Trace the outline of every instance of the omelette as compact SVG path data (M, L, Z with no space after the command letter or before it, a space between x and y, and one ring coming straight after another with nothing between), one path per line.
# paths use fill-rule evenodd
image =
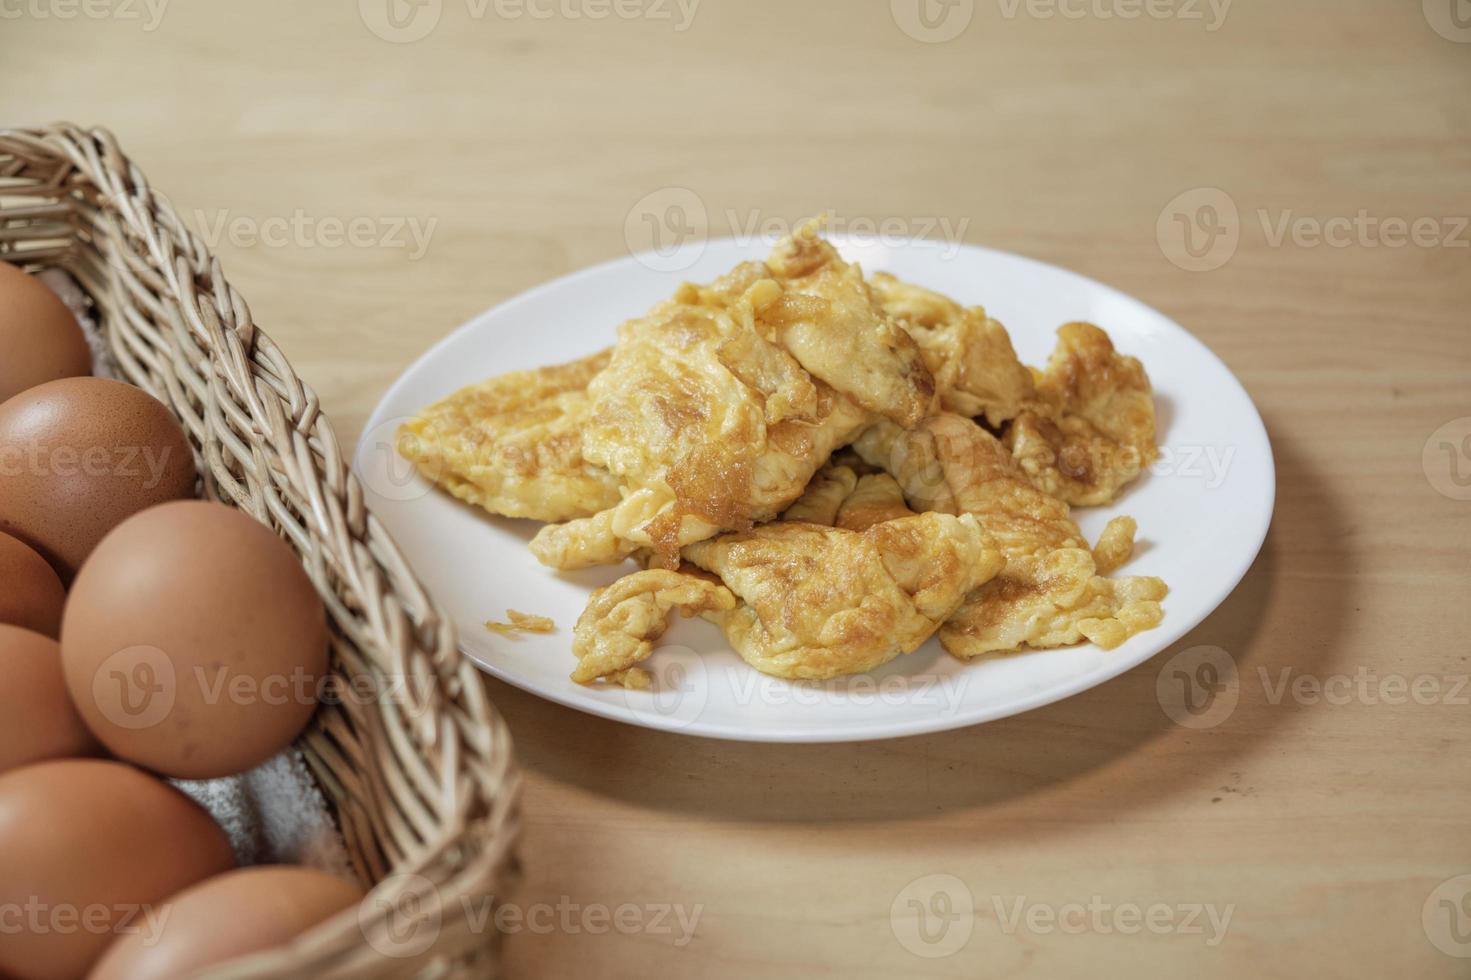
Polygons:
M985 311L884 273L867 276L808 225L775 246L765 261L745 262L708 284L686 283L644 315L621 324L612 348L568 364L506 374L453 393L401 427L398 450L443 490L491 513L546 522L530 543L537 560L555 569L636 561L643 567L594 592L573 631L574 681L643 689L652 685L643 667L676 612L715 622L738 655L760 672L791 679L821 679L873 670L937 635L946 650L962 659L1091 641L1108 650L1161 621L1167 588L1157 577L1116 575L1133 557L1137 523L1116 516L1090 547L1070 508L1110 503L1158 457L1153 389L1141 362L1119 352L1103 329L1087 323L1066 323L1041 370L1021 363L1005 328Z

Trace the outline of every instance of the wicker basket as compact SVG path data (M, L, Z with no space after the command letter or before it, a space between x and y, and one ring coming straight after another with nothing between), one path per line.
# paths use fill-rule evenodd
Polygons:
M123 376L169 404L192 440L207 495L246 511L281 535L297 552L327 606L333 626L333 669L339 681L396 693L375 699L342 698L323 706L298 743L335 815L355 870L371 889L360 908L338 915L286 947L235 961L211 971L210 977L493 977L498 975L496 934L486 910L514 874L520 785L507 732L489 704L478 671L458 652L454 628L419 583L372 514L312 390L299 380L276 346L254 325L245 302L224 277L220 265L105 132L64 125L0 132L0 258L29 268L62 267L80 282Z

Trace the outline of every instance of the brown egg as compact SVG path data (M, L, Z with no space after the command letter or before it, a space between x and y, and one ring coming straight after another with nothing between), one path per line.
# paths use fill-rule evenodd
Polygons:
M10 264L0 262L0 359L0 403L36 385L62 378L89 375L92 369L90 352L84 335L75 317L57 295L43 283Z
M57 574L37 552L11 535L0 533L0 624L10 624L41 633L53 638L58 636L65 596L65 591Z
M192 454L183 430L163 404L139 388L109 379L71 378L36 386L0 405L0 477L6 489L0 496L0 530L19 538L46 558L67 582L106 533L129 516L160 502L192 496L196 477Z
M318 870L289 866L261 866L230 871L189 888L165 902L169 914L156 936L141 932L118 938L99 962L88 980L174 980L194 976L204 968L239 956L285 944L303 932L360 901L363 892L356 886Z
M32 631L9 625L0 625L0 773L39 761L96 754L100 747L73 707L64 682L59 647L55 640Z
M131 927L144 928L166 898L197 882L230 869L234 863L227 837L206 812L177 790L123 763L97 760L63 760L32 765L0 775L0 905L11 922L22 917L25 927L0 939L0 972L20 980L65 980L82 977L115 937Z
M291 742L307 723L316 705L317 685L326 674L328 636L324 606L294 552L274 533L245 514L218 503L183 500L154 507L123 522L96 548L76 579L64 615L61 638L64 672L73 700L90 728L115 755L176 778L200 779L235 774L263 762Z

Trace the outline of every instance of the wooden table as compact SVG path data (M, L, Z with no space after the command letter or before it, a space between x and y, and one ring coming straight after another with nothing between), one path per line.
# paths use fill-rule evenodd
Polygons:
M629 216L683 188L699 202L715 235L814 213L963 227L963 238L1067 266L1120 287L1178 319L1219 353L1250 389L1272 433L1280 483L1275 521L1264 552L1233 597L1176 648L1217 644L1240 665L1239 704L1221 725L1196 731L1171 722L1155 699L1162 659L1054 707L969 730L875 744L775 747L678 738L590 718L491 683L527 770L524 907L576 903L571 922L512 936L507 953L515 976L1256 976L1467 976L1470 926L1471 903L1451 922L1471 872L1470 497L1471 357L1471 28L1459 31L1447 3L1322 0L1211 6L1204 0L963 0L920 19L914 4L702 0L687 25L673 0L434 1L388 20L383 0L168 4L156 24L142 0L99 0L90 18L64 0L26 0L0 10L0 116L13 123L65 118L112 127L161 190L208 236L257 315L319 392L344 436L354 438L383 390L422 350L476 312L556 275L626 253ZM639 906L631 935L577 918L587 906ZM1328 696L1276 695L1283 670L1328 683ZM687 943L674 915L654 924L658 904L700 915ZM1431 694L1392 705L1397 677Z

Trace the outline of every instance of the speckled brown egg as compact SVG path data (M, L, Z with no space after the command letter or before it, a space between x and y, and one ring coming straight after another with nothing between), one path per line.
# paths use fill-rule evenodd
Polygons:
M0 625L0 772L45 760L95 755L100 748L74 708L64 682L59 645L55 640L32 631L9 625Z
M228 839L209 814L177 790L126 764L99 760L63 760L23 767L0 775L0 906L26 918L28 928L6 933L0 941L0 973L21 980L70 980L83 977L117 934L132 925L141 905L156 911L165 899L197 882L230 869L235 864Z
M0 353L0 403L36 385L62 378L89 375L92 369L90 352L83 333L75 317L57 295L43 283L11 264L0 262Z
M0 479L5 485L0 497L0 530L17 537L45 557L67 582L97 543L123 519L157 503L193 496L196 472L190 447L181 427L162 403L136 386L108 379L71 378L36 386L0 405Z
M354 884L310 868L287 866L259 866L232 871L197 884L166 901L169 915L156 934L140 932L118 938L99 962L88 980L185 980L205 968L246 954L286 944L300 934L360 900L363 892Z
M327 670L328 634L324 606L295 553L275 533L245 514L217 502L181 501L160 505L129 518L104 539L84 565L73 586L64 615L61 638L63 665L69 691L88 726L115 755L171 777L198 779L230 775L258 765L290 743L307 723L317 704L318 687Z
M0 533L0 623L18 626L54 638L58 636L65 596L61 581L53 569L35 550L11 535Z

